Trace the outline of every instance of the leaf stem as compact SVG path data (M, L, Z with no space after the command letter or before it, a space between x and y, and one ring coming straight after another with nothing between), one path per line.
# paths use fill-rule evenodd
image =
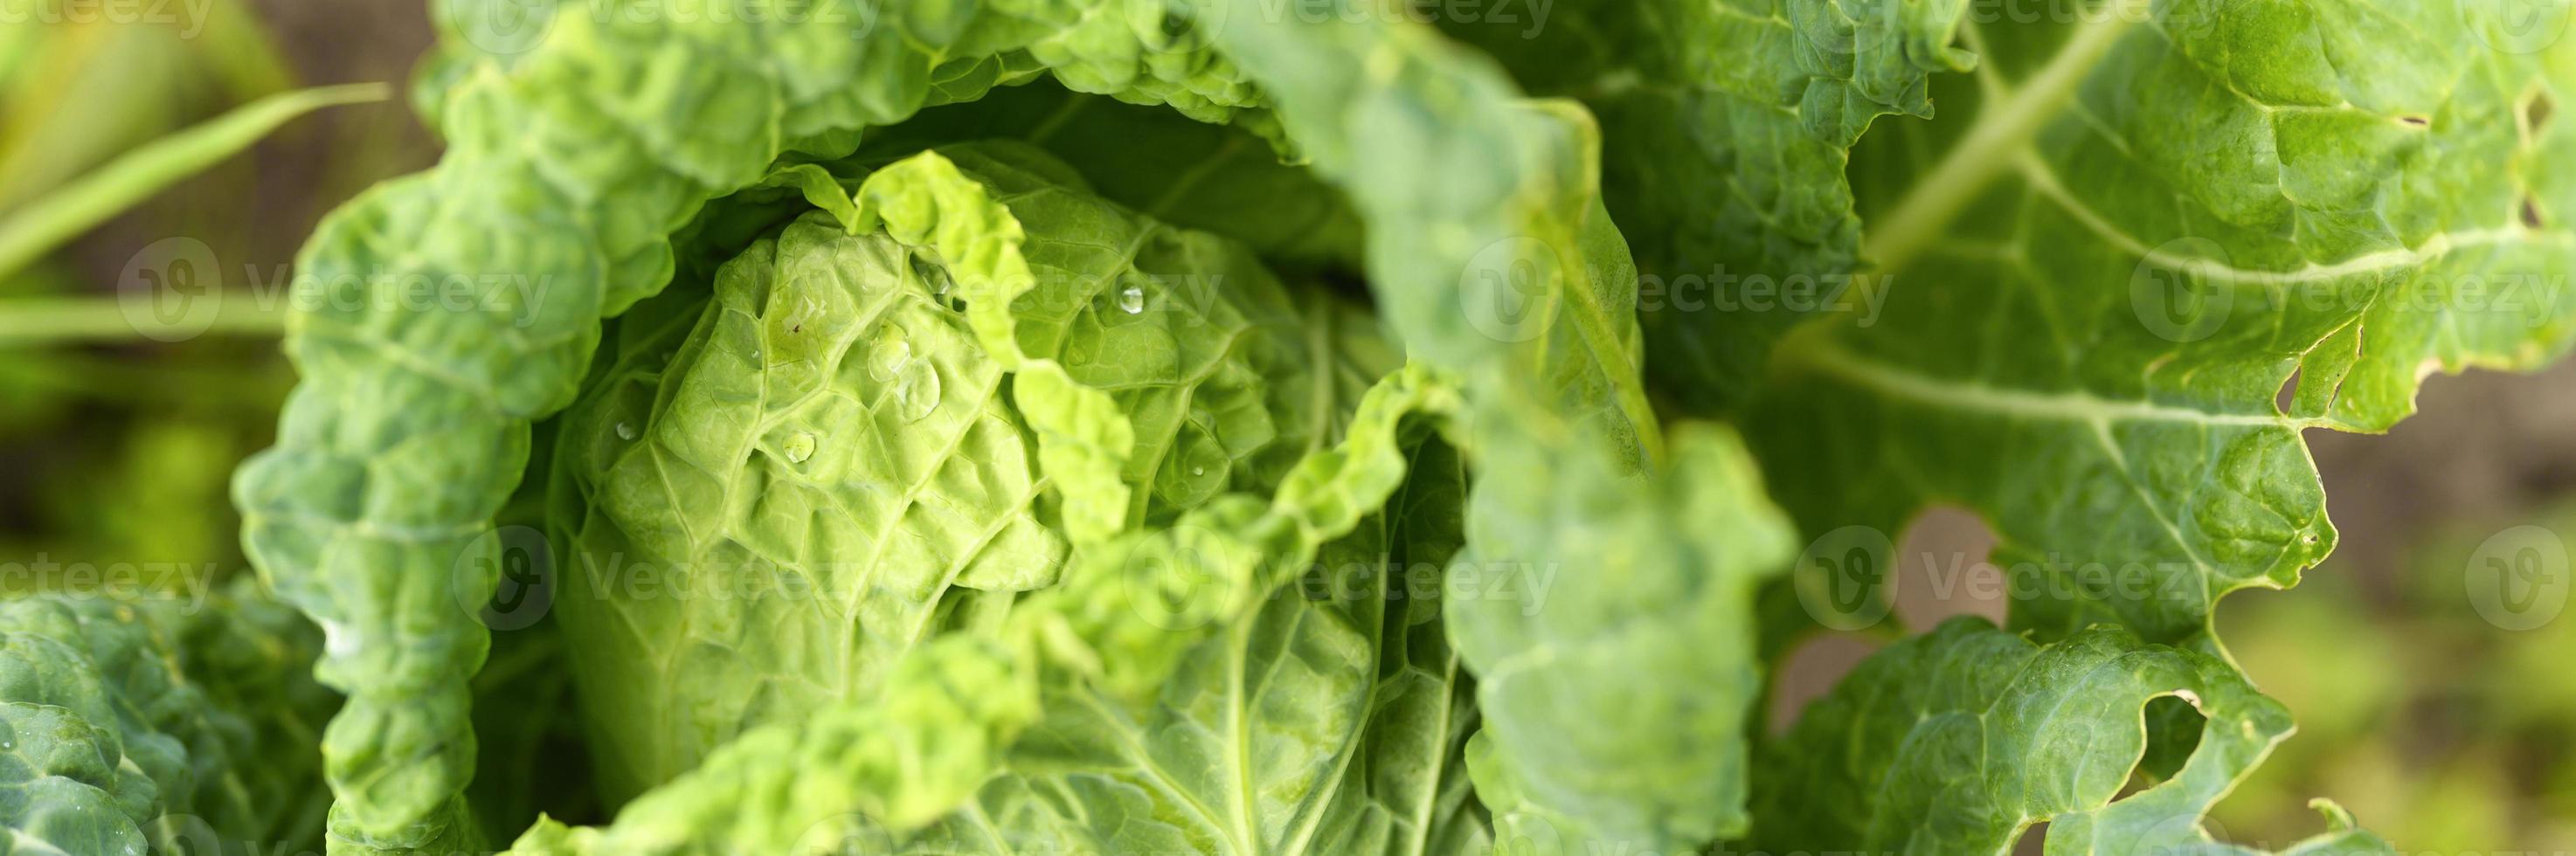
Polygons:
M1863 257L1883 271L1899 270L1942 233L1950 221L2014 160L2015 152L2026 146L2139 16L2106 8L2093 20L2085 22L2044 68L2027 80L2004 101L1982 111L1976 121L1926 177L1909 191L1882 225L1867 231Z
M270 306L254 300L216 300L213 318L200 323L165 321L148 308L128 307L118 298L92 297L31 297L0 300L0 349L67 342L120 341L142 338L167 341L202 335L281 336L288 316L283 306Z
M381 100L389 96L389 88L380 82L314 88L272 95L140 147L0 218L0 275L15 271L60 245L179 180L239 153L289 120L324 107Z

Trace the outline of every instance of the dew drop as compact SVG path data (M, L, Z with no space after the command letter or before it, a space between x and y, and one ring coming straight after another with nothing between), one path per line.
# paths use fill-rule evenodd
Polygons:
M811 458L817 447L818 439L814 433L806 431L798 431L787 438L782 450L785 457L792 463L800 464Z
M1125 312L1132 315L1142 313L1144 305L1144 295L1141 287L1131 285L1122 290L1119 296L1118 305Z
M869 377L881 383L896 382L904 366L912 361L910 346L901 329L890 323L879 328L871 338L868 351L865 356Z
M914 360L898 368L890 393L893 397L897 415L906 423L915 422L926 417L938 407L941 394L941 383L935 369L926 361Z
M614 430L621 439L630 441L635 439L638 434L637 429L630 423L621 421L615 425Z
M1205 466L1191 466L1191 474L1194 476L1204 475L1205 470Z

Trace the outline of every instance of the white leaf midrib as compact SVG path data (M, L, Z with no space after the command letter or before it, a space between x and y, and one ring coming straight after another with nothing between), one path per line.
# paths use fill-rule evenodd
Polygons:
M1795 350L1797 369L1829 376L1893 400L1909 402L1932 409L1967 411L2039 421L2067 421L2090 424L2133 422L2173 422L2217 427L2302 429L2324 423L2276 414L2215 412L2145 401L2104 398L2085 391L2038 392L1938 377L1867 358L1850 351L1830 336L1805 335L1783 348Z
M1899 270L1943 233L1949 223L2022 152L2128 30L2140 22L2136 15L2104 14L2082 24L2049 63L2015 88L2003 91L2004 99L1979 112L1976 120L1923 179L1911 187L1883 223L1868 231L1862 255L1883 270Z
M2531 241L2535 233L2515 225L2435 233L2410 246L2359 254L2327 265L2311 261L2296 269L2274 270L2240 268L2218 259L2174 254L2126 232L2063 185L2051 164L2027 152L2016 159L2020 176L2038 193L2108 244L2155 267L2184 273L2208 280L2246 285L2283 286L2328 282L2348 277L2417 267L2460 249Z

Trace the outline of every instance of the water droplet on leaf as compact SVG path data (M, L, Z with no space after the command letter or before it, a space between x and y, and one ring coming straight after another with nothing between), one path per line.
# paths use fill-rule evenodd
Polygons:
M802 463L808 460L816 450L818 441L814 432L798 431L790 436L783 445L782 452L791 463Z
M896 382L904 366L912 361L909 343L901 328L893 324L880 326L872 337L865 355L868 373L872 379L885 383Z
M638 435L637 429L630 423L621 421L614 426L614 430L621 439L630 441L635 439Z
M907 423L922 420L938 406L941 393L941 383L935 369L926 360L913 360L898 368L891 392L898 417Z
M1119 296L1118 305L1125 312L1132 315L1142 313L1144 305L1144 295L1141 287L1131 285L1122 290Z

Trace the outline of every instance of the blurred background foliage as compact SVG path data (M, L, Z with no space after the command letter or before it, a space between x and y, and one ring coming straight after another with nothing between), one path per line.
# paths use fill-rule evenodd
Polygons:
M0 245L11 245L74 196L114 199L114 215L16 265L0 254L0 594L85 584L67 568L132 568L117 592L192 598L221 582L249 575L228 490L232 470L243 457L270 444L279 408L295 377L279 348L294 254L321 215L369 185L434 163L439 147L398 97L351 103L347 93L295 108L291 120L264 123L248 149L191 142L195 133L259 111L262 100L330 84L377 83L399 94L432 40L425 3L222 0L134 4L122 18L94 2L18 0L0 18ZM547 634L500 634L478 689L513 704L477 705L499 721L476 727L487 739L476 801L493 807L505 841L539 809L585 818L585 790L546 780L547 770L587 768L564 760L566 693ZM219 305L222 322L205 334L160 342L132 324L135 293L152 294L165 289ZM205 161L176 182L138 187L118 167L173 158ZM208 268L181 279L151 247L175 237L201 242ZM319 852L318 815L310 827L257 852Z
M2257 683L2296 712L2301 732L2215 815L2222 839L2279 845L2314 827L2307 797L2327 794L2409 852L2576 851L2576 614L2521 632L2483 621L2462 593L2472 554L2486 536L2524 522L2576 533L2576 386L2576 368L2529 378L2482 375L2432 379L2421 415L2385 438L2311 434L2343 541L2338 553L2294 591L2241 594L2221 608L2222 637ZM290 122L252 149L149 195L107 222L15 269L0 270L0 572L0 592L55 585L40 570L74 563L164 565L185 571L165 584L196 586L247 573L226 488L234 464L266 444L293 374L276 348L289 261L318 216L371 183L430 164L438 147L398 99L329 109ZM145 5L175 13L169 20L115 21L63 14L61 0L33 0L0 26L0 224L144 144L178 133L263 97L315 84L376 81L403 86L432 37L420 1L221 0ZM564 724L530 714L564 707L546 637L501 634L482 690L511 697L512 724L490 726L480 799L582 817L579 796L544 779ZM177 343L119 334L117 292L143 248L176 235L204 242L218 268L198 283L251 320ZM1823 686L1858 654L1801 659L1783 682Z
M435 158L435 146L396 101L324 109L287 123L258 146L152 193L97 228L16 269L0 269L0 555L9 589L48 584L47 572L75 562L185 565L198 583L245 572L226 491L231 468L243 455L265 445L292 374L276 347L287 261L320 214L375 180L420 168ZM30 0L0 19L0 225L99 174L115 160L261 98L319 83L402 80L429 36L420 11L398 3L328 4L228 0L142 5L115 15L98 5ZM146 246L175 235L201 241L217 264L188 283L252 322L223 333L163 344L120 328L117 288ZM330 50L289 49L310 42Z
M2291 591L2248 591L2221 605L2220 635L2256 684L2292 709L2300 731L2214 815L2236 841L2290 842L2313 819L2304 802L2313 795L2331 796L2410 853L2576 852L2576 608L2527 631L2498 627L2475 610L2468 590L2494 581L2480 546L2514 526L2533 525L2576 540L2576 406L2576 363L2564 363L2533 377L2480 372L2429 381L2415 415L2384 437L2308 432L2341 541L2334 555Z

